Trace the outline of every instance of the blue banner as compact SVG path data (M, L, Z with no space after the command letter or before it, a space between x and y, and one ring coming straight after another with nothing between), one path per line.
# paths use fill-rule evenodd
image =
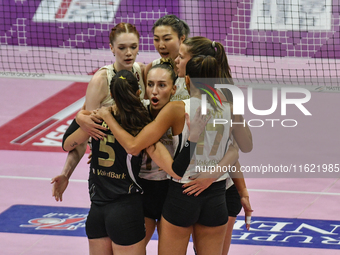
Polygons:
M26 205L14 205L0 214L0 232L35 234L52 235L75 236L86 236L85 231L85 224L89 209L86 208L61 207Z
M249 231L245 228L244 216L239 216L235 222L232 239L232 244L239 244L269 246L300 247L309 248L340 249L340 221L307 219L263 217L252 217L251 226ZM22 205L14 205L0 214L0 232L52 235L75 236L81 236L86 237L85 230L85 224L89 208L60 207L48 206ZM156 230L151 240L158 240Z
M232 239L232 244L243 244L269 246L301 247L309 248L340 249L340 221L288 218L252 217L251 227L248 232L245 226L244 217L239 216L236 221L234 227Z

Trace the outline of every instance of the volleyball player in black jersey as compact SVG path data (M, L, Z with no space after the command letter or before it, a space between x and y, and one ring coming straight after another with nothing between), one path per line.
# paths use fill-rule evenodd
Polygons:
M104 140L92 140L92 156L89 180L89 189L91 201L91 207L86 224L86 231L89 241L90 254L110 255L115 254L145 254L145 244L144 239L145 235L144 218L141 196L142 190L139 184L138 174L140 170L141 160L140 152L134 156L127 153L114 137L109 129ZM111 92L116 104L111 113L124 129L133 135L137 135L142 128L151 121L148 112L139 99L139 88L137 80L130 71L122 70L112 80ZM158 142L146 149L152 159L164 170L176 179L181 178L170 169L173 161L167 149ZM90 136L78 126L74 120L65 136L62 147L66 150L71 150L80 144ZM104 121L102 125L107 126ZM99 115L102 110L98 110Z

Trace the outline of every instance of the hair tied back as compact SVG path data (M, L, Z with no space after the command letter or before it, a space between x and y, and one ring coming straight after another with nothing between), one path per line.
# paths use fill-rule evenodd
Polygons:
M170 66L173 70L175 66L175 65L172 59L170 58L161 58L160 63L160 64L164 64Z

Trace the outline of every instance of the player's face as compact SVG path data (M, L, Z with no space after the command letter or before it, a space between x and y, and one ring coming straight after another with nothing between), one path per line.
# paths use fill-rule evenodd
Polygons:
M178 77L185 77L186 71L186 66L187 62L191 59L191 55L188 52L188 46L184 44L181 44L179 49L179 53L176 59L175 60L176 66L178 70Z
M177 57L180 45L182 40L178 39L178 34L173 30L171 26L159 26L154 29L154 45L157 51L158 51L162 58L170 58L174 60Z
M150 101L151 109L160 111L170 100L171 95L174 95L177 87L173 85L173 81L171 79L170 74L167 70L160 68L154 68L149 71L147 78L147 87L146 91L148 98Z
M124 69L127 70L131 70L136 58L139 48L139 41L137 35L133 33L120 33L116 38L112 46L110 43L110 46L111 50L115 56L116 61L115 63L115 67L117 72Z

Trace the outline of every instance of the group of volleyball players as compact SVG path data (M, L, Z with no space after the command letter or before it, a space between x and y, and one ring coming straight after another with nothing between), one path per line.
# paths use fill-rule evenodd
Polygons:
M139 45L139 33L133 25L126 23L120 23L113 28L110 34L110 48L115 57L115 63L99 69L89 83L86 95L84 110L79 113L64 136L63 148L69 152L62 174L52 179L54 196L57 201L62 199L62 195L68 184L68 180L85 151L88 137L92 136L92 153L89 182L91 206L86 225L86 232L89 239L90 254L145 254L145 247L157 226L159 237L159 254L185 254L191 234L197 254L227 254L234 222L243 204L247 218L252 214L248 194L243 177L235 179L236 188L228 174L213 176L208 173L196 173L193 162L202 160L204 156L190 153L195 147L200 148L202 141L197 144L199 134L203 131L205 137L214 140L214 132L205 132L204 127L209 117L196 115L190 126L184 115L190 113L190 108L198 108L202 91L210 89L200 87L192 82L192 78L224 78L228 83L232 83L229 65L223 46L204 37L188 37L190 30L187 24L174 15L166 15L158 20L153 26L154 44L161 57L146 66L135 62ZM239 169L238 156L238 147L244 152L252 150L252 139L248 127L223 125L222 134L213 160L221 165L235 165ZM242 116L233 115L231 109L232 98L229 91L218 91L222 106L208 105L210 112L220 112L225 119L231 119L241 122ZM170 154L176 159L173 163ZM249 229L249 221L245 224Z

